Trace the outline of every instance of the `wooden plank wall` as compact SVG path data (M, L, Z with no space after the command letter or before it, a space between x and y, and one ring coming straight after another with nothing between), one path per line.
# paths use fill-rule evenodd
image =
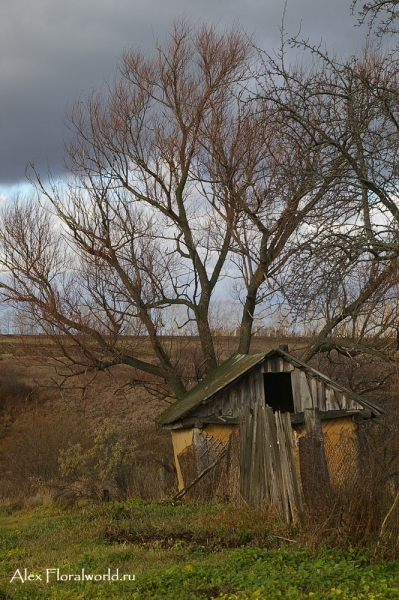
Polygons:
M300 470L301 476L302 490L307 508L315 514L324 515L329 501L331 488L329 474L325 452L323 432L318 408L309 408L304 411L306 435L300 438L299 443Z
M259 400L252 410L247 406L243 408L240 418L240 492L243 498L254 508L259 508L265 500L277 509L278 513L289 522L294 521L302 514L302 505L299 478L296 461L291 424L288 413L274 412L269 406L265 406L264 401Z
M329 410L350 409L362 409L362 407L332 384L331 385L311 373L294 366L282 357L274 356L265 360L261 366L261 373L291 372L291 375L295 412L302 412L307 408L314 408L318 407L321 411Z

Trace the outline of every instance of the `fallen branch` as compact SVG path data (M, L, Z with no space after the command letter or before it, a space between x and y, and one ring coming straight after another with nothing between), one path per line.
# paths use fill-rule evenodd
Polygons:
M221 460L227 453L227 447L221 453L216 460L203 470L195 479L176 494L173 498L173 500L179 500L195 485L203 478L203 476L213 469Z

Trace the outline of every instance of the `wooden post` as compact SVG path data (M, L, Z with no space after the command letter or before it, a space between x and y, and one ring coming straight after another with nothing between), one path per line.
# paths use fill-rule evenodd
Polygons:
M305 426L307 435L313 435L319 439L323 438L321 422L320 416L318 408L305 408L304 411Z
M247 502L249 501L250 485L250 460L252 444L253 426L253 416L249 406L245 406L242 411L239 421L240 439L240 492L243 499Z
M290 479L290 483L289 490L291 494L290 503L291 501L292 520L295 522L297 515L302 521L303 513L302 496L301 491L299 474L294 444L293 434L289 412L280 414L280 419L284 434L284 438L286 445L286 450L288 466L289 471L288 476Z
M251 455L250 465L249 480L249 492L248 499L250 506L257 508L255 499L258 494L258 487L259 483L256 476L257 474L257 466L256 462L257 454L257 446L258 442L257 427L259 407L259 402L256 402L254 407L253 426L252 434Z
M321 514L328 503L330 495L330 481L324 447L324 440L323 436L320 416L318 408L309 408L304 410L304 414L306 433L305 438L300 438L300 464L302 487L306 503L311 510Z

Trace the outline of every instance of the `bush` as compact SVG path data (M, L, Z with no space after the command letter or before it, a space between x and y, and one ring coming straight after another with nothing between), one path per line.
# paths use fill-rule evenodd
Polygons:
M81 443L70 444L67 449L60 450L59 459L59 478L53 485L56 492L56 498L61 500L74 501L80 498L88 498L105 500L126 498L128 494L136 443L127 436L122 434L120 430L107 419L96 430L92 443L88 448L84 448Z

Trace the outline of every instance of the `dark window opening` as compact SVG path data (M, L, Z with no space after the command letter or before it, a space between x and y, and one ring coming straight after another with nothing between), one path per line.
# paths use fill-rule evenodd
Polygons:
M284 373L268 373L264 374L264 380L265 402L275 411L286 412L295 413L294 405L291 381L291 373Z

